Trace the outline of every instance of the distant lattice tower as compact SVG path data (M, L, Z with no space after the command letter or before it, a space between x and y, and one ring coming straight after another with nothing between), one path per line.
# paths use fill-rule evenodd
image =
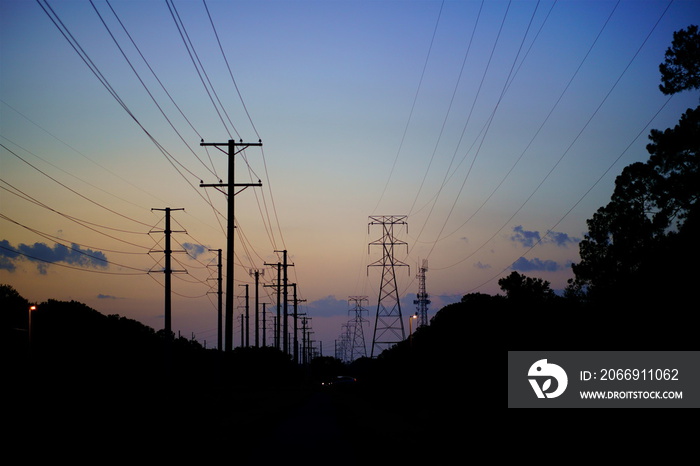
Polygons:
M348 323L342 324L342 330L337 343L336 354L337 352L336 358L337 358L344 362L349 362L350 335L353 331L352 328L354 324L352 321Z
M417 299L413 301L417 306L417 312L418 318L417 327L428 325L428 306L431 302L428 294L426 291L426 279L425 274L428 270L428 264L427 259L424 259L416 277L419 282L419 290L417 294Z
M368 296L349 296L349 303L354 301L354 308L350 309L348 313L354 313L354 317L349 320L354 324L352 327L352 335L350 335L350 343L349 360L352 361L361 357L366 357L366 346L363 327L363 324L369 322L368 320L363 318L363 313L367 313L370 312L361 305L364 302L368 303Z
M382 237L368 244L371 246L382 246L382 258L371 264L367 267L382 267L382 275L376 314L371 356L373 358L385 349L389 348L395 344L405 340L405 333L397 287L395 271L397 267L409 267L407 264L396 259L395 254L396 246L408 246L406 242L398 240L394 235L394 226L407 225L405 216L370 216L369 228L374 225L382 225Z

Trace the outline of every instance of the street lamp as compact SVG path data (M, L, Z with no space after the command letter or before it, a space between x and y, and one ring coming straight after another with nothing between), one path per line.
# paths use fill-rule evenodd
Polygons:
M412 346L412 320L416 319L419 317L415 314L409 317L409 345Z
M28 342L29 350L31 353L32 335L32 311L34 311L38 308L34 305L33 305L29 307L28 316Z

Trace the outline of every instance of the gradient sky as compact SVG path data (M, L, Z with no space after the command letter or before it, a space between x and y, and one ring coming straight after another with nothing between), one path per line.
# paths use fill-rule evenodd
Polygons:
M591 214L609 201L615 177L630 163L647 160L648 130L672 127L686 108L698 105L698 93L685 92L670 99L659 92L659 66L675 31L700 22L698 1L437 1L132 1L0 1L0 267L0 282L12 285L29 300L75 299L107 314L116 313L163 329L163 254L163 227L163 212L151 208L185 208L173 214L173 245L191 254L174 254L174 268L188 271L173 277L173 330L216 346L215 256L208 249L225 248L225 195L198 184L226 178L226 154L198 142L225 142L230 138L263 142L263 148L250 148L236 160L237 182L263 181L263 188L250 188L236 196L236 284L253 283L249 270L266 269L264 282L270 284L275 272L263 264L281 260L275 250L287 249L294 266L290 271L324 354L329 355L347 317L347 296L368 295L372 325L380 281L379 270L366 270L380 253L366 245L382 236L377 226L368 231L369 215L408 215L408 228L395 231L408 245L397 258L412 266L397 273L405 316L414 313L417 265L428 259L427 288L433 299L430 313L470 292L499 293L498 279L514 270L550 281L554 289L564 289ZM263 288L261 302L274 303L272 288ZM52 19L73 39L76 52ZM369 350L372 327L364 328Z

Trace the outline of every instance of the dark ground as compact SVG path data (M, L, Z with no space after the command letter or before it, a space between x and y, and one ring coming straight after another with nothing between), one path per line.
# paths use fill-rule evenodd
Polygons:
M416 402L416 397L406 393L377 392L360 386L344 390L307 390L300 398L297 405L280 416L272 416L270 423L259 429L259 438L252 442L255 446L246 457L245 465L284 464L337 465L378 464L417 464L427 460L432 464L449 464L435 460L442 458L454 458L454 453L459 451L459 438L466 438L465 420L458 417L456 408L448 412L437 406L422 406Z
M49 392L36 386L21 394L14 393L14 402L5 406L4 424L13 428L3 434L3 444L16 446L19 451L31 451L34 458L69 459L77 463L110 460L110 462L144 460L188 462L196 464L219 461L240 465L290 465L425 464L452 464L447 459L463 448L467 433L466 411L460 411L449 396L420 401L411 388L357 386L346 390L324 390L316 386L235 390L229 395L209 389L169 390L164 386L134 385L117 387L91 386L66 386L60 391L55 383Z

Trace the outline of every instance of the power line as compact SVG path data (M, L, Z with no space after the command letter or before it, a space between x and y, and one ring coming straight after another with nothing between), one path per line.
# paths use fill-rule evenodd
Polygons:
M166 3L193 64L209 98L216 111L218 116L230 138L232 137L231 133L222 116L219 110L219 106L226 116L234 131L239 138L241 137L231 121L214 89L212 84L199 58L178 12L172 0L166 0ZM213 92L219 104L217 107L211 94ZM209 88L203 79L202 72L209 83ZM211 93L209 90L211 87Z
M148 271L127 267L136 270L140 270L140 273L126 272L117 272L103 271L94 269L72 266L49 260L40 258L33 255L22 252L13 248L10 248L0 245L0 249L6 250L12 253L26 257L32 260L59 266L65 268L95 273L111 275L140 275L147 274ZM110 265L110 262L102 259L104 262ZM94 256L90 256L96 259L100 258ZM82 251L75 251L84 254Z
M98 250L104 252L110 252L119 254L136 255L145 255L145 252L132 252L113 250L80 243L73 241L68 241L62 238L46 233L23 224L1 213L0 214L0 218L21 227L46 239L49 239L58 243L70 243L70 244L84 247Z
M543 236L520 256L523 257L530 253L537 245L541 244L544 240L584 199L600 182L612 169L627 152L631 147L648 128L656 118L671 100L674 96L669 96L654 115L630 142L626 147L589 188L583 194L564 214L560 217L558 221L549 228ZM512 267L513 261L508 266L478 286L468 292L471 292L484 286L489 283ZM439 269L441 270L453 267L466 260L472 255L455 264Z
M270 193L270 197L274 215L276 221L277 227L282 243L283 248L286 249L286 246L280 224L279 219L270 181L269 174L266 161L265 154L263 147L261 145L261 151L264 168L267 185L268 189ZM278 249L277 247L274 249Z
M143 208L143 207L128 200L109 192L104 189L69 172L65 170L46 159L36 154L21 146L15 142L4 136L0 135L4 139L47 164L60 171L95 189L96 189L123 202L130 204L136 207Z
M242 105L252 127L258 139L261 139L259 134L253 122L251 117L237 84L232 72L227 58L217 32L206 2L206 0L203 0L203 3L210 21L213 30L218 44L233 83Z
M1 182L11 187L14 191L1 186L0 188L22 199L53 212L86 228L108 237L127 244L138 247L148 249L144 246L121 239L98 230L92 226L127 233L136 233L105 226L79 219L79 218L68 215L50 207L25 193L4 180L0 179ZM139 234L146 234L142 232L136 232Z
M619 5L620 1L618 0L605 21L591 45L574 72L547 115L531 139L505 175L480 206L463 224L452 232L442 237L438 236L434 244L447 238L453 235L464 227L486 204L500 188L527 152L548 121L568 90L589 56ZM490 118L486 126L485 124L484 130L487 130L492 120ZM452 206L452 210L456 204L457 198Z
M214 173L200 158L177 129L155 98L131 62L104 20L92 1L90 2L102 23L117 47L133 72L165 119L180 139L190 151L200 162L203 166L213 174ZM110 8L117 20L132 43L154 76L181 114L190 125L195 132L199 135L192 125L167 91L140 50L109 2L107 1ZM196 176L181 164L180 165L192 175Z
M415 107L425 74L431 53L444 5L444 0L442 0L436 21L428 50L413 101L401 140L388 177L381 195L374 209L376 211L381 203L392 177L410 124Z
M466 258L450 266L433 268L435 270L440 270L452 267L462 262L472 256L496 236L524 207L532 198L554 171L578 140L610 96L634 61L672 4L671 0L659 17L643 41L616 80L610 89L573 140L548 172L532 192L500 228L486 241Z
M118 216L123 218L148 227L149 225L126 215L120 213L97 202L69 187L46 173L23 158L0 142L0 147L2 147L20 160L51 180L87 201Z
M487 122L486 130L484 132L479 147L470 167L463 181L459 192L444 222L437 239L433 244L428 256L430 256L438 241L454 209L473 167L487 134L494 117L507 90L509 86L509 81L512 82L511 77L514 74L513 71L520 55L537 10L537 4L531 16L530 21L521 41L520 46L511 66L508 76L507 76L502 90L498 100ZM478 97L494 53L498 42L499 37L508 13L508 9L507 9L501 24L501 28L495 42L485 71L482 77L482 80L472 105L469 116L463 130L462 135L466 129L472 114L473 109ZM436 204L439 196L446 183L447 175L449 172L454 161L454 157L461 142L461 137L444 178L443 182L436 195L432 206L416 240L419 240L425 227L426 226ZM413 209L417 200L420 189L419 190L411 210ZM423 185L421 182L421 189ZM423 180L425 182L425 176Z
M445 127L451 111L459 85L471 48L473 39L477 28L484 4L484 0L482 0L475 22L465 54L463 59L462 64L457 80L455 84L450 102L445 116L429 162L413 202L409 210L409 216L411 214L419 197L433 162ZM477 90L477 98L479 92ZM487 65L486 72L488 69ZM476 102L476 97L474 102ZM480 91L481 86L479 88ZM495 50L495 43L494 48ZM483 78L482 83L483 85ZM472 110L473 112L473 105ZM471 118L471 111L470 116Z
M176 163L197 179L201 179L185 167L161 145L136 117L114 89L70 32L49 4L47 0L43 0L51 13L42 5L40 0L37 0L40 6L74 50L97 78L133 120L142 130L178 173L195 192L206 202L208 201L185 176L176 165ZM215 206L209 204L215 211Z
M74 147L62 140L52 133L9 104L0 98L0 102L1 102L18 114L23 118L74 152L82 157L123 182L163 203L166 203L154 195L144 190L139 186L115 173L103 165L83 153ZM14 145L20 146L13 142Z

